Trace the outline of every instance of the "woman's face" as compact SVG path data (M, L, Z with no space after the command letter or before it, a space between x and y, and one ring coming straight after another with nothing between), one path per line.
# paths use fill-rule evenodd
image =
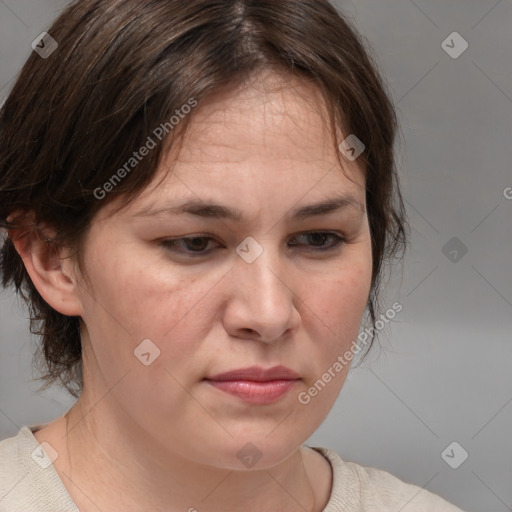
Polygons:
M271 467L288 457L315 431L331 409L349 370L348 364L333 373L332 367L356 339L370 291L372 263L369 226L365 206L364 168L359 159L340 168L327 122L327 113L315 89L289 78L285 81L270 74L240 90L221 93L196 108L190 129L179 154L169 153L152 185L121 213L107 215L118 202L107 205L94 220L86 240L84 262L93 289L87 292L85 283L77 288L83 322L85 396L104 397L92 415L108 409L124 427L136 435L141 447L156 446L189 460L230 469L249 467L245 454L261 458L255 468ZM223 390L204 379L224 372L255 366L267 369L278 365L288 367L299 376L282 396L240 397ZM189 201L223 206L205 214L170 211ZM300 211L303 207L338 198L348 199L340 208L328 212ZM331 368L331 379L325 378L316 395L307 391ZM240 220L218 212L239 211ZM270 389L270 384L260 384L258 389ZM336 248L337 236L345 240Z

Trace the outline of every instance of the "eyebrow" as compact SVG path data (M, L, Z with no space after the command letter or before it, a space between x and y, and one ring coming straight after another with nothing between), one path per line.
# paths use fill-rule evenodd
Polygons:
M154 216L165 213L179 215L184 214L188 214L206 218L221 219L230 220L236 222L240 222L244 220L243 214L239 209L232 208L213 202L204 201L199 199L190 199L179 205L174 206L170 205L159 208L146 207L136 213L134 217L143 217ZM293 221L298 221L343 210L350 208L357 210L363 215L366 211L365 207L356 198L351 195L338 196L331 197L319 202L294 209L294 210L285 217Z

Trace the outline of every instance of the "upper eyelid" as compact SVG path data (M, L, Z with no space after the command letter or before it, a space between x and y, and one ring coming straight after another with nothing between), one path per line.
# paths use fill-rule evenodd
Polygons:
M296 233L290 236L292 239L300 236L312 234L320 234L335 237L334 243L339 242L339 243L346 242L346 236L342 233L333 231L325 230L309 230ZM166 243L182 241L182 240L205 239L219 243L216 236L211 234L202 233L198 233L180 237L168 238L161 239L160 242L164 244ZM196 251L199 255L201 251ZM203 251L205 253L208 251ZM194 251L191 251L192 254Z

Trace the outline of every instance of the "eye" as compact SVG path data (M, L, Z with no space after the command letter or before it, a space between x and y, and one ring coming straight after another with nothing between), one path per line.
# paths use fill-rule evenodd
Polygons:
M215 239L207 234L199 233L190 236L172 239L166 239L161 241L161 245L171 252L183 254L187 256L196 257L204 256L213 251L215 247L207 249L210 242L215 242L219 246ZM304 245L297 243L297 239L305 239L310 242L305 244L313 248L311 252L325 252L336 249L344 243L345 239L335 233L316 231L310 231L294 236L288 244L291 248ZM331 239L330 245L325 243Z
M205 234L200 233L186 237L162 240L161 244L167 249L174 252L179 252L195 256L195 255L199 256L204 255L210 252L205 250L208 245L208 242L215 241L215 239ZM184 246L185 250L182 250Z
M344 238L335 233L328 232L314 231L310 231L301 234L293 238L289 245L294 246L300 245L296 241L297 238L301 238L303 237L312 242L311 246L314 247L314 251L319 252L333 250L339 247L344 242ZM331 238L331 243L326 245L324 243Z

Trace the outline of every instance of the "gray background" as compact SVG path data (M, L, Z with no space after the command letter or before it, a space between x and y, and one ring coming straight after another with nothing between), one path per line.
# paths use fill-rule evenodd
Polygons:
M512 273L509 268L512 254L512 199L505 198L506 187L512 187L512 0L365 0L337 3L366 36L385 75L400 116L403 142L399 149L399 169L412 229L412 247L406 258L403 275L398 272L389 286L384 311L397 299L404 307L381 337L381 350L376 345L365 364L353 369L333 410L307 444L335 448L345 459L387 470L400 478L437 493L468 511L497 512L512 510L512 445L510 438L512 423ZM31 363L35 340L30 338L26 316L9 290L0 294L0 439L16 434L20 426L48 422L66 412L74 401L57 388L38 394ZM68 2L53 0L0 0L0 104L8 93L12 81L31 50L30 44ZM451 469L440 454L455 440L470 456L458 469ZM455 60L440 45L455 30L470 44L467 50ZM461 448L449 453L457 463ZM454 236L459 247L448 244ZM463 245L468 252L460 259Z

